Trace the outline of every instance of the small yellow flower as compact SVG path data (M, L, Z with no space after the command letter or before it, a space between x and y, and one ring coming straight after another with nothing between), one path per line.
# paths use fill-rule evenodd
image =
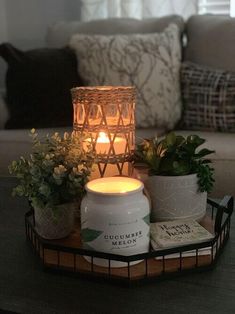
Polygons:
M81 173L84 169L84 165L78 165L77 167L73 167L73 173L76 175L82 174Z
M59 165L59 166L54 168L54 172L56 175L60 175L64 174L67 170L63 165Z
M78 169L75 167L74 166L72 170L74 174L77 174L78 173Z
M70 133L66 132L64 134L64 140L67 140L69 138L69 134Z

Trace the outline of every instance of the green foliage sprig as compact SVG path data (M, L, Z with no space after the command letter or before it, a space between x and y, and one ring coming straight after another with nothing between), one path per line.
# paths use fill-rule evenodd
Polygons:
M13 195L26 196L34 208L53 208L57 205L80 200L84 192L84 186L91 172L94 156L92 149L88 146L85 153L82 143L82 139L65 132L62 138L57 132L51 136L48 135L41 139L33 128L30 135L32 138L32 153L28 158L22 157L17 161L13 161L9 167L9 172L18 178L19 184L13 189Z
M205 143L205 139L201 138L196 135L191 135L186 138L180 135L176 135L175 133L171 132L164 138L161 141L156 138L144 140L137 148L136 155L136 161L145 163L149 168L149 174L152 175L175 176L181 176L191 174L197 174L199 189L202 192L209 192L212 190L214 181L213 177L214 169L210 166L211 160L204 158L208 155L215 152L205 148L198 150L198 147Z

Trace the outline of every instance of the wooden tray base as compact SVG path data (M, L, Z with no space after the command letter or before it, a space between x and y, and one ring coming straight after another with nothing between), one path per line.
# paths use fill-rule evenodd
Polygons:
M168 273L174 273L180 271L190 270L212 266L215 256L217 250L209 250L208 255L200 255L200 249L198 250L199 254L192 257L181 257L179 252L179 258L169 258L169 255L157 260L156 258L147 258L135 265L128 267L128 262L126 267L115 268L111 267L103 267L95 265L95 256L92 263L88 262L84 257L79 254L64 251L64 248L81 249L82 245L80 235L80 227L77 222L76 227L69 237L58 240L44 240L40 241L40 237L36 236L35 231L29 232L29 238L36 251L46 268L60 270L77 273L82 273L100 275L131 280L141 279L147 277L156 277ZM213 232L214 228L214 222L209 216L205 216L201 223L208 231ZM223 244L225 239L224 237L225 233L223 233L221 240L218 241L219 245ZM110 265L112 266L112 261L110 261Z

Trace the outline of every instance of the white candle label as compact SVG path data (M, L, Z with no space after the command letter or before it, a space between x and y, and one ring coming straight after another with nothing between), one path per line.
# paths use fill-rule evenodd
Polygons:
M112 243L110 243L114 249L118 249L123 248L121 247L128 248L134 246L136 246L137 242L137 240L144 236L142 230L139 230L139 231L126 234L108 235L109 234L104 235L104 239L105 241L109 241Z
M81 234L82 234L82 239L86 247L115 254L131 255L137 253L134 249L138 247L138 253L146 252L146 242L148 245L149 239L149 213L146 216L125 222L115 222L109 221L103 228L98 223L95 229L91 227L95 225L90 223L88 227L83 226ZM99 230L97 227L99 226Z

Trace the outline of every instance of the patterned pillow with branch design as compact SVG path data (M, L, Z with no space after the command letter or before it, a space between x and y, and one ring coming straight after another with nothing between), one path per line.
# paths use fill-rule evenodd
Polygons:
M181 115L180 74L181 52L180 31L176 25L171 24L161 33L146 34L114 35L107 36L101 35L74 35L71 40L70 47L75 50L78 60L78 71L84 82L89 86L102 85L132 85L136 87L137 93L136 120L137 126L142 128L153 127L164 128L165 130L172 129L180 119Z

